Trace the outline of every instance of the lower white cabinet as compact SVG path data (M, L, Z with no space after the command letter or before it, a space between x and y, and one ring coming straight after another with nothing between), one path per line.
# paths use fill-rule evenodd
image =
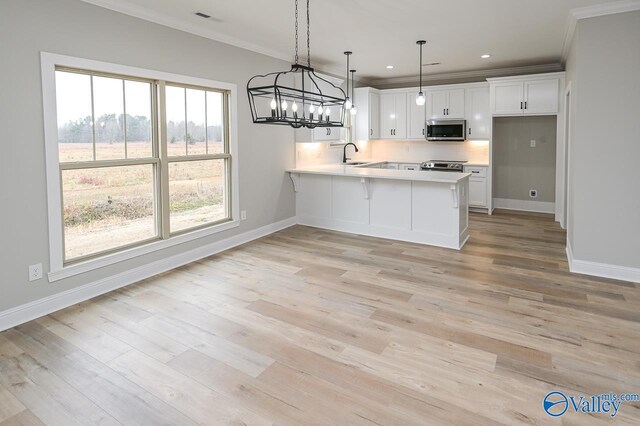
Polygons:
M469 179L469 206L479 208L487 208L488 181L487 176L487 167L483 166L464 166L464 172L472 174Z

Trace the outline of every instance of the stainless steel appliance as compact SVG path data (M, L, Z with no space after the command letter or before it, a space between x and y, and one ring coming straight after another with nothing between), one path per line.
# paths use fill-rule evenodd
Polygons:
M429 141L464 141L466 136L467 128L466 120L426 120L426 139Z
M459 161L437 160L431 160L426 162L421 163L420 170L433 171L461 172L463 172L464 164L467 161Z

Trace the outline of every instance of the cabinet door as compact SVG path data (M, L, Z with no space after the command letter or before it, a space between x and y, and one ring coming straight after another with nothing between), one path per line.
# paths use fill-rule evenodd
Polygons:
M475 207L486 207L487 203L487 197L486 178L479 178L469 177L469 205Z
M313 130L313 137L314 141L339 141L341 138L341 129L343 128L337 127L332 127L326 128L322 127L318 127Z
M464 89L458 89L454 90L447 90L447 96L446 117L453 119L463 119L465 115L465 93Z
M427 98L428 107L429 111L428 118L433 119L446 118L446 111L448 100L448 95L446 90L442 90L440 91L432 91L428 93Z
M379 94L375 93L369 93L369 139L380 139L380 98Z
M395 103L395 116L394 139L407 139L407 98L406 93L399 93L394 95Z
M412 139L425 139L425 106L417 106L415 100L415 94L409 92L407 95L408 121L408 131L407 138Z
M394 138L393 132L395 129L396 114L395 109L395 94L382 94L380 97L380 118L381 138L385 139L389 139Z
M524 83L524 88L525 114L558 114L559 92L559 79L550 79L548 80L538 80L528 81Z
M497 83L492 86L491 101L493 115L523 115L523 105L524 101L523 96L524 86L522 82L507 82L503 83Z
M465 98L465 106L466 112L465 116L467 121L467 139L489 139L489 130L491 118L490 113L489 88L479 87L481 88L474 88L466 89Z

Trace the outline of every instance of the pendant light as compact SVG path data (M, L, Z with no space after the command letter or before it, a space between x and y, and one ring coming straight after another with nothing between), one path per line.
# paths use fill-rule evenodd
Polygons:
M420 77L420 87L419 92L416 96L416 105L421 106L425 105L426 99L426 98L422 90L422 64L423 58L422 60L423 45L427 43L426 42L425 40L420 40L416 42L420 47L420 65L419 69Z
M309 128L322 127L343 127L347 97L343 89L316 74L311 66L310 43L310 0L306 0L307 40L307 66L299 64L298 49L298 0L295 0L295 61L290 70L254 76L247 82L247 91L253 122L258 124L289 125L295 128L305 127Z
M354 92L355 88L354 75L356 71L357 70L350 70L351 74L351 79L352 95L352 99L356 100L355 99L355 95ZM356 107L354 103L353 102L350 110L351 116L356 115L357 111Z
M345 51L344 54L346 57L346 92L345 109L349 111L352 107L352 101L350 97L349 96L349 61L350 55L353 53L350 51Z

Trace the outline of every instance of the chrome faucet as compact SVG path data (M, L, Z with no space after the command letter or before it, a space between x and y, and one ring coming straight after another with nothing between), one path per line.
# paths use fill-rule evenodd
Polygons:
M358 147L353 143L348 143L344 145L343 152L343 164L345 163L350 159L346 157L346 150L347 146L352 145L355 149L355 153L359 152Z

